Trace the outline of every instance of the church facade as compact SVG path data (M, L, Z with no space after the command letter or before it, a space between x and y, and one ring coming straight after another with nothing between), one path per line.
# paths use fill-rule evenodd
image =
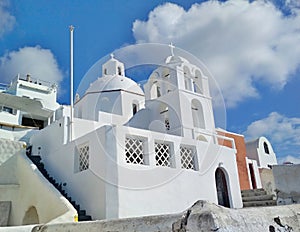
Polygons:
M136 82L126 77L124 64L113 57L103 64L101 77L92 83L81 98L77 97L74 109L74 118L70 117L71 109L67 106L61 106L56 111L51 124L31 136L32 154L41 156L46 168L74 199L81 204L94 219L108 219L174 213L181 212L198 200L205 200L231 208L242 208L242 203L236 158L236 149L234 139L218 134L215 125L208 80L199 67L192 64L184 58L172 55L166 58L165 63L153 71L143 89Z

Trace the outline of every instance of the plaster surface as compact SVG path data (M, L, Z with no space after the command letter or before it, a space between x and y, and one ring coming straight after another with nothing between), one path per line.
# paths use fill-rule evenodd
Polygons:
M277 204L287 204L300 203L300 187L299 183L300 169L300 165L276 165L272 167L274 178L276 191L277 193Z

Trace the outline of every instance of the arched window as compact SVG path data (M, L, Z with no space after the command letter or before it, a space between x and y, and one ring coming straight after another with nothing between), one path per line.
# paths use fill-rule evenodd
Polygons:
M184 75L185 89L191 91L192 91L192 83L190 71L188 67L186 66L184 66L183 69Z
M105 67L104 71L104 74L107 75L107 69Z
M157 93L157 97L160 97L161 95L161 93L160 86L158 86L156 87Z
M265 153L268 154L270 154L268 146L266 142L263 143Z
M132 106L133 115L135 115L137 113L138 109L138 108L137 104L133 103Z
M192 101L191 108L192 112L193 122L194 127L205 129L205 125L204 114L202 105L198 100L194 99Z
M201 72L198 70L196 70L195 73L194 89L194 92L198 93L203 94L203 90L202 77Z
M122 75L122 71L120 66L117 67L118 71L118 75Z
M165 127L165 128L167 131L170 130L169 112L169 109L167 104L163 103L161 103L160 108L160 113L162 117Z

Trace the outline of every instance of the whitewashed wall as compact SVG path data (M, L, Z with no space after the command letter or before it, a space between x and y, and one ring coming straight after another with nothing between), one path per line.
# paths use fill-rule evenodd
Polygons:
M26 156L24 146L13 155L7 158L0 166L0 201L12 201L12 206L9 221L9 225L22 225L24 216L27 210L32 206L36 207L40 223L59 222L70 222L74 221L74 216L78 214L71 204L64 198L60 194L42 175ZM6 150L14 151L8 147ZM2 152L1 157L4 157Z

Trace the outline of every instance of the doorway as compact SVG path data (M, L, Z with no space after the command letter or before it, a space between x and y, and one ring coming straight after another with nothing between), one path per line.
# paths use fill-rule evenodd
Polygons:
M230 203L229 199L228 188L226 177L224 172L221 168L217 168L216 172L215 173L216 188L217 190L218 204L225 207L230 207Z
M253 164L251 163L249 163L250 179L251 177L252 188L255 189L257 188L256 180L254 171Z

